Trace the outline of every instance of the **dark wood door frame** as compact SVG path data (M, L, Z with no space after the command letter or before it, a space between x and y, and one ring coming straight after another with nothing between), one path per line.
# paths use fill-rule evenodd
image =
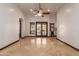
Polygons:
M50 23L50 28L51 36L50 34L51 38L53 35L54 37L54 23ZM53 30L53 31L51 30L52 28Z
M22 18L19 18L19 38L22 38Z
M36 22L36 37L46 37L48 36L48 22ZM41 35L39 36L37 34L37 24L40 23L41 25ZM46 23L46 35L44 36L42 34L42 24L43 24Z

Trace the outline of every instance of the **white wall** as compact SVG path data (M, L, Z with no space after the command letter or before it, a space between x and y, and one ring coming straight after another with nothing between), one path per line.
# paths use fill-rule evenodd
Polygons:
M31 14L29 15L27 15L26 20L26 36L35 36L35 34L31 35L30 32L30 22L40 22L38 21L43 22L48 22L48 37L50 34L50 30L49 23L55 23L56 17L56 15L54 14L49 15L45 15L44 17L35 16Z
M59 11L58 9L57 16L57 38L75 47L79 49L79 4L65 4L62 8L61 7Z
M0 48L2 48L9 44L10 44L15 41L18 40L19 40L19 18L23 18L23 16L20 10L13 4L2 4L4 3L0 4ZM14 10L13 11L13 9L14 9ZM24 35L24 34L23 33L23 35Z

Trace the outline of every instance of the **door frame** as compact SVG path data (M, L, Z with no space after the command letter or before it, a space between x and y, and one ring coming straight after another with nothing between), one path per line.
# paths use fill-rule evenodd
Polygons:
M22 18L19 18L19 38L22 38Z
M48 22L36 22L36 37L46 37L48 36ZM46 23L46 36L42 36L42 24L45 23ZM41 25L41 35L39 36L37 34L37 24L40 23Z

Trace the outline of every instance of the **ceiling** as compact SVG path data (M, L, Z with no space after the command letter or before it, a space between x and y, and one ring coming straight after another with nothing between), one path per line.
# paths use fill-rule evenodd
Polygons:
M39 4L37 3L18 3L17 5L24 13L28 14L32 13L30 11L30 9L34 9L34 10L39 8ZM41 3L41 9L42 7L44 11L48 11L46 10L49 9L51 13L56 13L56 11L64 4L62 3Z

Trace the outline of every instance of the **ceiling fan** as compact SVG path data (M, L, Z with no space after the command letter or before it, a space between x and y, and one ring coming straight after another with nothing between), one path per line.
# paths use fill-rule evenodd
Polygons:
M50 14L50 10L49 9L46 11L43 10L43 8L41 8L41 4L39 2L39 8L34 10L32 9L30 9L31 12L35 14L35 16L40 16L44 17L44 15L49 15Z

